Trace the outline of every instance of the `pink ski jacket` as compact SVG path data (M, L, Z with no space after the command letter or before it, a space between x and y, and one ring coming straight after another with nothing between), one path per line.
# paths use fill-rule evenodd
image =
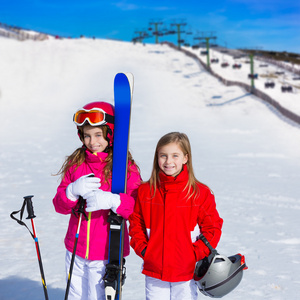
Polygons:
M92 173L101 180L101 184L100 189L107 191L111 191L111 182L105 184L103 170L106 164L105 160L108 154L103 152L95 155L86 150L87 155L85 161L76 170L76 166L72 166L67 172L57 189L53 202L56 212L63 214L70 214L69 224L65 240L66 249L73 252L76 231L77 227L78 219L71 211L76 208L77 202L69 200L66 195L66 189L69 184L75 181L82 176ZM93 212L86 212L88 219L82 218L77 247L76 254L81 257L91 260L107 260L109 249L109 224L107 221L110 210L101 210ZM116 212L127 220L133 211L138 188L141 182L141 178L137 167L132 163L128 165L127 186L127 192L120 194L121 203ZM127 228L125 225L124 252L124 256L129 255L129 238Z

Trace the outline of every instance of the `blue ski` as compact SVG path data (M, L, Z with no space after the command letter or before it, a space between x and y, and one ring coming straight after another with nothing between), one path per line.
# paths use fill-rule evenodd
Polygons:
M115 77L114 82L115 122L114 127L113 157L112 178L112 193L122 193L126 192L127 170L130 123L131 101L132 97L133 77L131 74L118 73ZM110 224L109 247L109 254L108 263L106 267L106 273L104 279L106 300L121 300L122 289L125 279L125 266L124 268L125 259L123 259L124 233L125 220L120 216L115 214L111 211L108 221Z

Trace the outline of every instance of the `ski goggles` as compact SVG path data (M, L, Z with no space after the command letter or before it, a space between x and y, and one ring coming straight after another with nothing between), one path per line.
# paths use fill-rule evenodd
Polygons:
M78 126L82 126L86 121L91 125L93 126L104 125L108 123L114 124L114 116L108 114L104 111L98 108L94 108L89 110L82 109L78 110L74 115L73 119L74 123Z

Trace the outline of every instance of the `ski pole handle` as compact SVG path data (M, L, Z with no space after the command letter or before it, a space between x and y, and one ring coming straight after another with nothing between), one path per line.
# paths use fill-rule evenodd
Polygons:
M28 217L25 219L32 219L36 217L34 214L34 212L32 200L33 195L29 195L31 196L26 196L25 195L24 200L26 203L27 210L28 214Z
M81 196L79 196L79 205L78 212L83 213L84 211L85 203L85 199Z
M86 200L81 196L80 195L78 200L79 204L79 207L77 211L79 213L80 213L84 214L85 218L87 219L86 215L85 215L85 211L84 211ZM87 177L94 177L94 174L91 174Z

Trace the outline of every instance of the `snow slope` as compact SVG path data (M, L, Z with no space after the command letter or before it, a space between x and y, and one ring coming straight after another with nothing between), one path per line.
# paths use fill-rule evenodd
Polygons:
M253 61L254 73L259 76L254 83L256 88L265 93L271 97L285 108L288 109L298 115L300 115L300 92L299 75L286 70L269 62L264 62L262 57L260 60L255 55ZM235 56L229 53L231 52L225 53L211 49L210 52L210 59L218 59L218 63L212 63L210 64L212 71L218 74L223 78L231 81L240 82L251 85L251 78L250 80L247 75L251 73L250 60L249 56L234 58L242 55L237 55L238 51L237 50ZM204 64L207 64L207 56L200 53L207 49L201 48L196 50L194 49L183 47L197 56ZM292 88L292 92L281 92L281 86L289 86ZM273 88L265 88L265 82L273 82L276 86ZM298 65L289 65L295 71ZM242 67L233 69L234 64L240 65ZM228 63L228 67L222 67L222 63ZM294 79L298 77L298 81Z
M52 203L60 178L51 175L58 171L66 156L80 145L72 119L74 111L89 101L100 100L113 101L113 78L117 72L132 72L135 77L130 146L131 151L142 171L143 179L147 180L150 174L155 146L160 136L170 131L181 131L187 133L191 141L193 153L193 162L197 177L214 191L218 209L224 221L223 233L218 249L221 254L230 255L240 252L244 254L249 267L239 287L224 299L252 299L293 300L298 298L300 279L298 270L300 266L299 252L300 248L299 223L300 202L299 198L300 128L288 122L257 98L236 87L226 87L206 72L192 59L165 46L155 45L133 45L129 43L103 40L50 40L42 42L27 41L21 42L1 38L0 43L0 117L1 121L0 168L0 220L1 234L0 253L1 261L0 284L0 300L44 299L34 243L26 229L10 219L9 215L12 211L20 209L24 196L32 194L36 217L35 223L40 245L50 300L63 299L65 290L64 255L65 251L63 243L69 217L55 213ZM138 300L144 299L144 276L140 274L141 261L133 251L127 260L127 276L123 299ZM206 298L201 294L198 299Z

